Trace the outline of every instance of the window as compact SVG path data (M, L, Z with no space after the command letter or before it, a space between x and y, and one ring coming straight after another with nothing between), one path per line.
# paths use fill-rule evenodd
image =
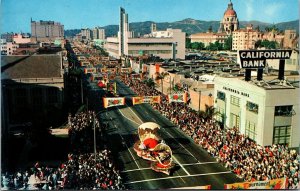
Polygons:
M233 113L230 113L230 127L236 127L238 130L240 127L240 116Z
M247 102L246 106L247 110L253 112L257 114L258 112L258 105L254 103L247 101Z
M256 141L256 135L257 137L256 128L256 124L252 122L248 121L246 121L245 135L247 136L251 139L255 141Z
M216 109L217 113L216 118L217 121L224 122L225 118L224 120L225 115L225 111L224 108L217 107Z
M292 105L288 105L286 106L275 106L275 116L290 116L294 115L295 111L294 113L293 107Z
M290 144L290 138L291 130L291 126L276 126L274 127L273 140L273 144Z
M231 98L231 104L232 104L239 107L240 105L240 98L237 97L232 95Z
M225 93L220 91L217 91L217 98L221 100L225 101Z

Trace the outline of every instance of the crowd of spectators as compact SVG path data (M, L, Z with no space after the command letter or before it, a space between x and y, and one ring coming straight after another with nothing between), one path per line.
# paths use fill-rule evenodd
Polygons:
M102 133L99 122L95 115L95 111L89 111L85 112L81 112L77 114L73 117L69 116L68 122L69 128L69 135L71 147L73 151L74 152L85 153L94 151L93 150L93 129L95 125L95 127L98 135Z
M190 136L193 140L203 148L218 161L224 164L224 166L232 171L240 178L245 181L261 181L282 178L288 178L288 188L300 188L300 176L299 171L300 155L294 150L290 150L287 145L273 145L264 147L259 145L254 141L243 134L241 134L237 128L221 128L220 124L211 117L206 119L199 117L199 113L189 108L187 104L181 103L170 103L167 101L167 97L154 88L151 88L141 81L127 78L123 82L130 87L136 94L148 96L155 95L161 95L161 104L152 104L153 108L157 110L163 115L169 119L181 129L185 133Z
M11 189L29 190L44 189L42 190L64 189L87 190L101 189L102 190L112 190L116 189L118 190L125 189L120 173L115 164L110 150L105 146L101 150L97 148L96 156L93 152L93 131L92 129L94 126L100 130L100 125L93 111L79 112L74 117L70 116L68 120L69 126L69 134L71 145L71 152L67 157L67 161L63 162L57 167L51 167L42 165L38 162L31 168L24 171L20 171L12 174L6 173L2 173L1 180L1 186L3 190L13 190Z

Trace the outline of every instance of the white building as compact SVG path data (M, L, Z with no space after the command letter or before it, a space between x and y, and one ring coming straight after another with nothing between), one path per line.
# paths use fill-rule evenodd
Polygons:
M121 56L125 55L129 56L150 55L158 56L165 59L176 58L185 59L185 33L178 29L168 29L165 31L154 31L150 34L140 38L133 38L133 34L132 31L129 31L128 16L129 15L125 13L125 9L120 8L120 21L119 28L118 37L108 37L105 47L111 56L118 58Z
M27 37L21 34L15 34L13 37L13 43L18 44L23 44L30 43L31 42L31 38L29 37Z
M292 52L290 59L286 59L285 62L285 71L299 71L299 51L298 49L294 49ZM279 60L277 59L269 59L267 60L268 66L270 68L278 70L279 68Z
M299 82L297 82L297 87L286 84L287 85L280 85L275 81L267 83L262 83L263 85L259 86L251 81L247 82L240 79L216 77L214 94L215 100L215 108L221 113L215 118L219 121L222 121L228 128L237 127L241 133L246 135L259 144L265 146L275 144L287 144L291 147L299 147L300 141L299 110Z
M1 41L0 47L1 55L12 55L14 51L15 52L19 46L18 44L15 44L11 42L7 42L3 41L2 43Z

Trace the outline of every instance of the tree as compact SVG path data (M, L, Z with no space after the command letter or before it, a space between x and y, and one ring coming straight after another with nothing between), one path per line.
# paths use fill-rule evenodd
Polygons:
M189 49L191 48L191 39L190 38L186 38L186 48Z
M256 49L262 46L262 44L261 46L262 42L263 41L259 40L255 42L255 47Z
M232 50L232 36L229 36L226 40L225 38L224 46L224 50Z
M206 119L211 119L216 115L220 113L215 110L214 106L208 106L206 103L205 105L205 116L208 118Z
M193 42L192 44L191 42L191 47L192 49L201 50L205 48L205 47L204 43L200 42Z
M150 79L145 80L146 85L152 89L155 87L155 83L152 78L148 78Z

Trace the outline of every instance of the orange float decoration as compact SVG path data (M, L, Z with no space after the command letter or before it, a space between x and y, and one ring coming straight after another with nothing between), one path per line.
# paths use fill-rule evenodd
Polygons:
M139 139L134 145L134 149L138 156L146 160L152 161L151 165L151 169L155 171L164 173L168 175L170 174L170 171L174 166L175 165L172 160L172 152L170 147L162 142L160 137L159 137L157 132L160 128L161 127L157 124L152 122L146 122L139 126L138 131Z

